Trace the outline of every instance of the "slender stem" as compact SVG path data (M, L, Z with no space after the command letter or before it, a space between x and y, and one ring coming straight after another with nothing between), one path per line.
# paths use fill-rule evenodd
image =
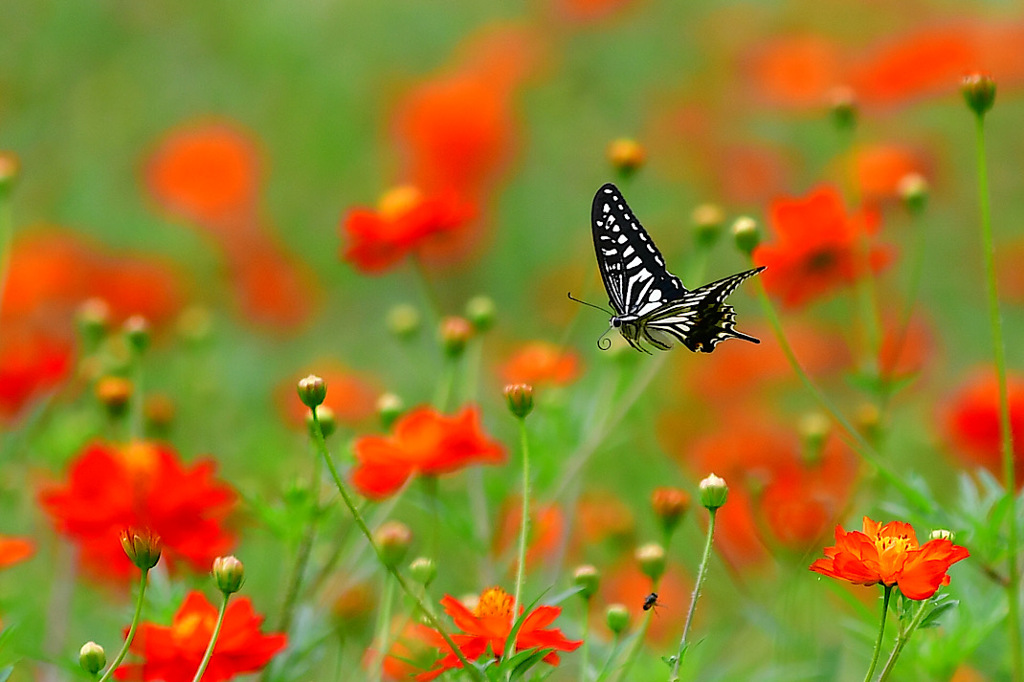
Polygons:
M320 507L320 480L321 463L317 458L314 463L310 484L310 488L312 495L312 514L307 524L297 549L295 561L282 607L277 630L287 633L290 627L294 611L304 580L322 511Z
M904 632L902 629L897 637L897 641L886 662L878 678L878 682L884 682L892 670L897 659L908 641L919 626L927 610L928 600L923 600L920 605L913 619Z
M200 682L211 659L223 624L230 596L230 593L224 592L215 626L203 658L199 666L193 679L193 682Z
M764 315L768 320L779 343L790 364L805 386L822 406L854 441L854 451L889 483L899 490L907 499L913 501L920 509L931 510L933 503L898 476L884 464L876 450L865 438L847 419L813 381L802 367L786 337L777 314L769 298L762 282L758 279L758 289Z
M372 674L370 679L383 680L383 662L388 650L391 615L395 593L395 582L386 575L384 593L382 598L378 618L375 651L373 655Z
M124 659L127 654L134 637L140 619L144 601L145 594L148 583L148 571L143 571L140 581L139 593L137 598L136 605L131 624L121 649L113 661L98 682L106 682Z
M530 478L528 434L525 417L518 418L520 429L520 439L522 455L522 506L521 525L518 545L516 574L512 612L514 620L517 616L522 602L522 591L525 573L527 542L530 530ZM515 642L511 645L506 645L503 658L508 659L515 653Z
M588 597L583 600L583 608L582 631L581 638L583 642L581 649L581 658L579 682L587 682L587 675L589 664L589 624L591 613L591 599Z
M881 650L887 617L888 608L893 587L892 585L885 585L884 589L881 619L879 630L875 645L872 659L868 670L864 678L864 682L870 682L879 659Z
M622 641L620 633L615 633L613 639L612 647L606 660L595 682L602 682L608 675L612 661L616 659Z
M433 317L434 327L441 320L443 315L439 297L430 279L426 268L418 254L412 255L413 268L420 282L423 293Z
M131 353L131 359L133 380L128 421L129 427L129 440L134 441L142 438L143 413L144 371L142 361L143 353L133 349Z
M357 526L366 538L381 564L395 579L400 588L418 607L433 628L437 631L471 677L478 682L486 682L486 679L480 671L471 665L438 618L396 568L384 561L380 549L373 539L373 535L355 504L354 500L332 459L327 449L317 411L314 407L311 411L314 423L314 434L317 447L348 510Z
M702 585L705 579L710 559L717 514L717 509L709 509L709 523L705 545L698 571L683 631L670 675L669 682L678 682L680 665L686 648L688 635L692 626L697 603Z
M620 682L628 677L629 672L635 663L639 655L643 648L647 633L650 627L651 621L654 615L654 610L652 609L644 613L644 618L640 628L636 634L622 666L620 667L616 676L616 682ZM656 585L652 591L656 591Z
M1024 681L1024 649L1021 644L1020 605L1020 571L1018 563L1018 532L1015 500L1016 492L1013 443L1007 385L1005 354L1001 317L999 308L990 209L983 113L976 116L976 139L978 184L983 254L987 287L988 311L992 337L994 361L997 378L1000 420L1000 437L1004 482L1011 511L1008 515L1008 578L1007 589L1010 648L1012 665L1012 679L1016 682Z
M457 360L449 358L444 358L444 365L435 396L434 401L436 408L442 412L447 412L451 401L459 364Z

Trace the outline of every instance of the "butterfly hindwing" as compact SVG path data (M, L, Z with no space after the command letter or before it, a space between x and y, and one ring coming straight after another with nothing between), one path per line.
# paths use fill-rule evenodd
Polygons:
M601 187L595 195L592 207L592 224L593 238L599 269L609 297L610 304L617 314L644 314L664 302L678 298L687 292L680 279L668 271L661 254L643 227L632 212L615 185L608 183Z

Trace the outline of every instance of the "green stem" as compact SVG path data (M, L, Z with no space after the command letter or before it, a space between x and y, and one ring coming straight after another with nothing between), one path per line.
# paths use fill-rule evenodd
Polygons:
M375 651L373 658L372 673L371 679L378 680L383 680L383 662L388 650L391 615L395 592L395 583L387 575L378 618Z
M687 640L692 624L702 585L705 579L710 560L714 531L716 523L717 509L709 509L709 523L705 545L698 571L683 631L670 675L669 682L678 682L680 665L687 645Z
M140 619L144 601L144 598L148 583L148 571L143 571L140 581L140 586L135 609L131 624L127 635L121 649L111 664L100 679L99 682L106 682L124 659L127 654L134 637Z
M870 682L880 656L887 617L888 608L893 587L892 585L885 585L884 589L881 621L875 645L872 659L868 670L864 678L864 682Z
M616 682L620 682L625 679L638 658L643 648L647 633L655 611L651 609L644 614L644 619L639 630L636 634L622 666L620 667L616 678ZM652 591L656 591L657 587L654 585Z
M525 575L526 551L530 528L530 478L528 434L525 417L520 417L518 421L520 426L520 439L522 455L522 506L521 525L518 545L516 573L512 612L514 621L518 616L519 609L522 604L522 591ZM507 661L515 652L515 642L511 645L505 644L504 657Z
M923 599L913 619L905 631L901 631L897 637L897 641L878 678L878 682L884 682L892 670L899 655L910 638L919 626L926 612L929 601Z
M311 516L307 524L297 550L295 560L278 624L277 630L287 633L290 627L294 611L302 586L311 555L317 529L321 516L319 496L321 473L321 465L318 458L314 463L310 485L313 507Z
M758 279L758 289L763 311L788 361L802 382L820 404L854 441L854 451L889 483L920 508L926 510L932 509L933 503L925 496L908 484L882 463L880 456L875 449L865 438L845 417L809 377L797 358L783 331L781 323L764 287L763 282Z
M618 652L621 646L621 633L615 633L613 639L612 646L608 656L598 676L594 682L602 682L608 675L611 664L617 657Z
M486 682L486 679L480 671L473 667L437 617L396 568L384 560L380 549L375 542L372 533L355 504L354 500L332 459L327 449L317 411L314 407L311 411L314 423L314 434L317 447L348 510L357 526L370 544L382 566L392 575L401 589L418 607L433 628L437 631L471 677L478 682Z
M200 682L211 659L223 624L230 596L230 593L222 593L223 598L220 606L216 623L205 653L193 679L193 682Z
M583 642L581 649L581 658L579 682L587 682L587 673L589 665L589 624L591 613L591 601L589 597L583 600L584 607L583 608L582 633L581 638Z
M1013 443L1007 385L1005 354L1001 317L999 308L992 233L984 129L984 116L980 113L976 118L976 139L978 184L983 254L987 287L988 311L992 337L994 361L997 378L1000 420L1000 436L1004 482L1011 511L1008 515L1008 574L1007 589L1010 648L1012 665L1012 679L1016 682L1024 681L1024 648L1021 644L1020 609L1020 572L1017 557L1019 541L1015 500L1016 492Z

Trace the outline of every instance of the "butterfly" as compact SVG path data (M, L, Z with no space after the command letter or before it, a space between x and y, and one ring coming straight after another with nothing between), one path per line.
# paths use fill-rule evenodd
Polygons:
M759 339L734 330L735 310L724 301L745 280L764 270L763 266L735 274L692 290L687 289L678 277L669 272L661 254L624 199L616 186L608 182L597 191L592 204L592 232L598 265L613 311L610 322L633 348L651 354L644 344L667 351L677 340L692 351L710 353L719 342L732 337L759 344Z

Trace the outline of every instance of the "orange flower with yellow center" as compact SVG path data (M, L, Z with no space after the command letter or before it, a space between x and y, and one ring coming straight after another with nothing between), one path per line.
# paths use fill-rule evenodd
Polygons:
M453 634L452 639L467 660L474 661L486 653L498 658L503 655L507 638L513 626L513 597L499 587L493 587L484 591L472 610L448 594L440 601L445 611L452 619L460 634ZM552 665L560 663L557 651L574 651L583 642L569 640L557 629L547 628L561 612L560 608L552 606L539 606L524 617L516 637L514 646L516 651L535 649L547 651L543 661ZM435 663L432 669L417 676L416 681L423 682L433 680L448 670L462 667L461 662L438 632L422 626L419 631L421 638L431 645L447 653Z
M940 586L949 584L948 570L951 565L969 556L968 551L963 547L955 545L948 539L940 538L930 540L923 545L919 545L913 528L907 523L895 521L883 525L864 516L863 532L855 531L846 532L838 525L835 532L836 545L824 549L825 558L818 559L810 566L810 570L832 577L867 586L881 584L888 586L897 585L903 595L912 600L922 600L931 597Z

